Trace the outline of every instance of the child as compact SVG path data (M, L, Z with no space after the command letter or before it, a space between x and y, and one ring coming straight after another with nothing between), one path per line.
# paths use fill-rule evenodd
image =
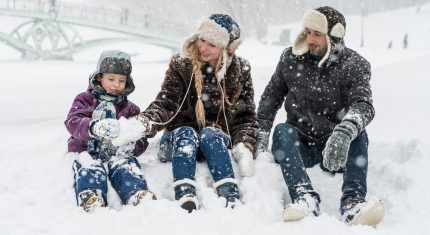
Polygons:
M133 103L127 100L127 96L135 90L131 74L132 69L130 56L124 52L112 50L102 52L99 59L96 70L90 77L88 89L75 98L66 120L65 125L71 136L68 141L68 151L81 153L79 159L74 161L73 166L75 181L74 185L78 206L82 207L86 212L90 212L96 207L103 207L107 205L108 178L118 194L123 204L130 204L137 205L145 199L156 199L155 195L149 191L138 162L135 157L141 155L146 149L148 143L146 138L142 138L134 142L130 142L119 147L112 145L112 140L119 135L120 127L118 118L122 117L126 118L140 113L139 108ZM107 172L105 167L103 163L107 163ZM89 154L83 153L86 150Z

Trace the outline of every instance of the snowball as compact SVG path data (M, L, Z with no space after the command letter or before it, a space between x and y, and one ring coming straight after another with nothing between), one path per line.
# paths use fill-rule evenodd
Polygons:
M135 142L139 140L139 139L143 137L144 129L143 125L138 120L134 119L127 119L123 117L122 116L119 120L120 124L120 130L119 134L117 138L112 139L112 144L115 146L120 146L130 142Z

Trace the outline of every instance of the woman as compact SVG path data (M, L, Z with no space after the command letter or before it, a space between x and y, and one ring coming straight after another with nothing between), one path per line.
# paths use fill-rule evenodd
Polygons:
M240 197L228 150L231 146L235 160L239 163L240 172L244 176L251 176L253 172L253 158L258 130L258 126L255 109L254 96L249 63L240 57L235 56L234 52L240 42L240 30L238 25L230 16L221 14L214 14L200 24L198 31L185 40L181 53L172 57L166 76L161 89L156 98L147 109L136 117L146 129L145 134L152 138L158 131L165 130L158 147L158 156L162 162L172 161L175 196L182 208L190 212L198 208L198 201L196 197L195 178L196 160L205 159L213 178L215 187L218 195L226 199L226 207L233 207Z

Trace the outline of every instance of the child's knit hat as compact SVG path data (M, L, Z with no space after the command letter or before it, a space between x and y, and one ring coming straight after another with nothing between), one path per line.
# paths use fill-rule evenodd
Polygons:
M96 71L97 69L99 73L109 73L125 75L125 76L130 77L132 69L131 61L130 57L128 53L117 50L106 50L101 53L97 66Z

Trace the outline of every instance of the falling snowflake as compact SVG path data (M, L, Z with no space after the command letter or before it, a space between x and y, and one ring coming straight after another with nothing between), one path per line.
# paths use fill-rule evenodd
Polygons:
M203 93L201 97L201 99L203 102L207 102L209 99L210 98L208 94L204 93Z
M209 65L206 69L206 73L207 73L209 74L213 72L213 68L210 66Z

